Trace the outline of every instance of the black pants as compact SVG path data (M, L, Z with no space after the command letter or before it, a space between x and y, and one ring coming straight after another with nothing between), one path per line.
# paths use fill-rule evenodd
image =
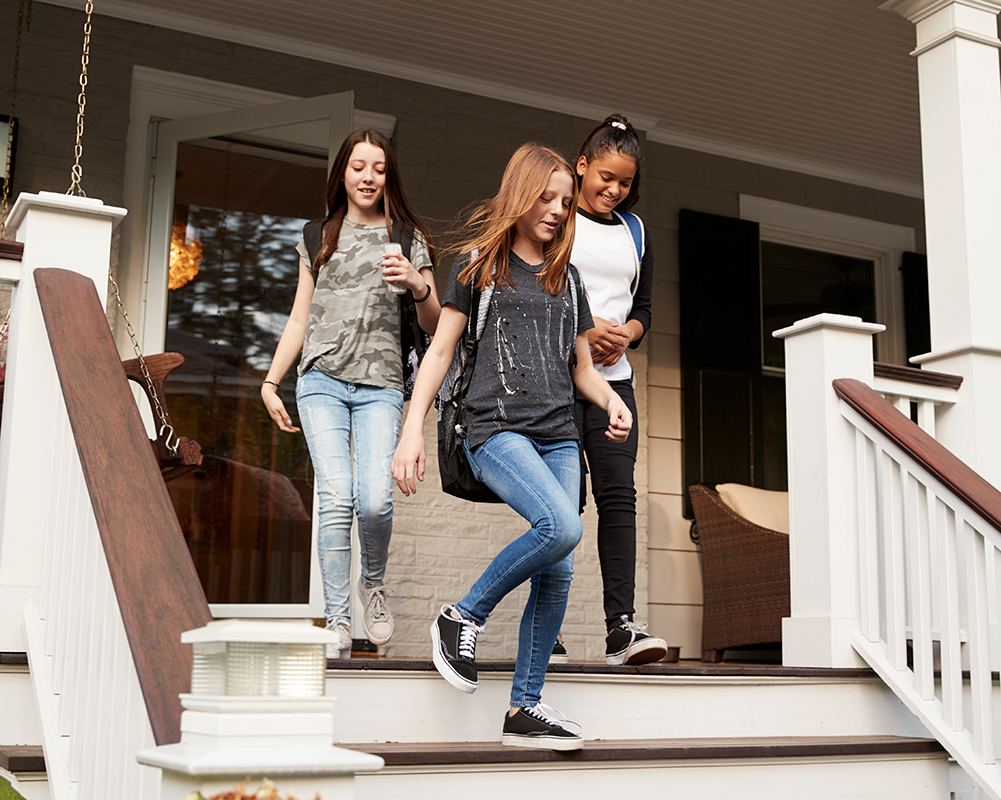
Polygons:
M603 601L606 623L609 629L625 615L632 619L634 612L636 548L636 498L634 474L638 442L637 411L631 381L615 381L610 384L633 414L633 426L626 441L619 443L610 441L605 435L609 422L607 412L578 395L576 402L576 418L598 514L597 542L603 585ZM581 510L586 502L586 479L582 470Z

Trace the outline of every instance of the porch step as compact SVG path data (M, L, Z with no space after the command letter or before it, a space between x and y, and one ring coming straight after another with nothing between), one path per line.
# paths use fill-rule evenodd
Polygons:
M388 767L445 766L496 764L563 763L593 763L730 759L764 759L851 756L882 756L935 753L940 755L946 752L936 739L892 736L844 736L840 737L776 737L587 741L580 751L564 752L503 746L499 742L340 744L345 748L382 756Z
M4 746L0 744L0 768L13 773L45 773L45 766L43 750L42 746L24 745Z
M387 765L380 772L356 776L356 800L387 800L406 796L410 800L438 800L446 796L474 797L478 800L507 800L516 796L545 797L572 794L575 800L606 800L611 797L739 797L743 800L789 800L806 797L816 800L878 797L882 800L941 800L949 795L948 756L936 741L922 737L848 736L844 737L777 737L587 741L581 751L567 753L506 747L494 742L405 744L397 743L346 745L383 757Z
M624 741L723 738L866 736L926 737L929 733L870 669L792 669L774 666L681 663L618 668L594 663L551 666L542 699L582 725L585 740ZM484 742L496 740L508 705L513 666L512 662L479 663L479 688L472 696L456 691L439 676L429 661L381 661L361 659L334 664L327 672L326 695L337 698L333 710L336 740L361 744L384 743Z

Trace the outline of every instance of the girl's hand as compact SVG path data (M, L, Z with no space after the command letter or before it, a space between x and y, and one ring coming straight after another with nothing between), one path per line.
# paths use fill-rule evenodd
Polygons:
M422 298L427 293L427 283L423 277L409 260L401 254L385 255L381 263L384 281L391 284L395 284L404 286L411 291L416 298Z
M267 382L261 386L261 396L269 415L282 431L293 433L300 431L300 428L293 426L292 421L286 410L280 397L277 388Z
M424 439L422 430L410 433L405 428L402 434L392 462L391 471L397 485L406 497L415 494L417 489L416 482L424 479L426 457Z
M609 427L605 434L612 442L623 442L627 439L632 427L632 417L628 408L618 395L613 391L608 405Z
M591 348L593 363L608 366L615 364L623 355L631 340L628 334L622 326L615 325L605 319L598 317L592 317L595 327L587 332L588 342Z

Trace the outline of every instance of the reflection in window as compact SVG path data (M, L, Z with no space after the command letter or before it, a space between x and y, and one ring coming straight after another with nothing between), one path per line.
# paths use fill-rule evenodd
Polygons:
M870 260L856 258L763 241L761 245L761 269L763 357L763 366L784 368L784 344L771 335L774 331L791 325L797 321L821 313L833 313L859 317L864 321L875 322L874 263Z
M303 436L280 433L270 420L260 398L260 386L292 306L299 270L295 247L306 219L322 215L324 169L182 145L179 149L174 228L178 247L169 296L166 349L184 354L185 362L168 380L165 394L176 430L201 444L204 466L167 484L207 598L214 603L306 603L308 599L313 474ZM282 398L295 421L294 365L282 385Z

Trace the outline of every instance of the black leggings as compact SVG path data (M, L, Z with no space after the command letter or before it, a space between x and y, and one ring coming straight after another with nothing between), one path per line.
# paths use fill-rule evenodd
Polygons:
M634 475L638 441L637 411L631 381L615 381L610 384L623 400L633 416L633 426L626 441L621 443L612 442L605 435L609 422L607 412L578 395L576 402L576 418L598 514L597 542L603 585L603 601L606 623L609 629L619 622L622 614L632 619L634 612L636 545L636 498ZM581 485L581 511L586 503L586 480L582 470Z

